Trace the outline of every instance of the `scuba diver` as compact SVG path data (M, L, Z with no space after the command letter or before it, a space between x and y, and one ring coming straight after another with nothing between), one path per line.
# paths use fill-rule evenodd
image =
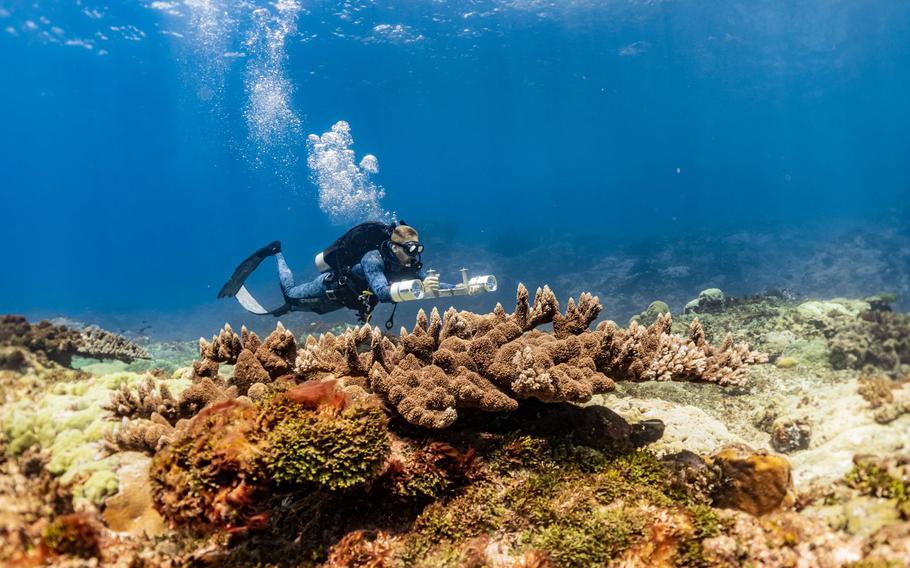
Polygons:
M424 248L415 229L402 221L395 224L368 222L355 226L316 256L315 263L321 274L312 281L297 285L282 253L280 241L275 241L255 252L240 265L219 293L218 298L235 297L248 312L261 315L281 315L290 311L303 311L323 314L345 308L356 310L360 323L368 323L378 303L396 303L422 299L428 295L432 297L470 295L496 289L495 276L468 278L466 269L462 269L463 284L455 285L440 282L438 274L434 270L424 271L421 257ZM282 306L270 310L262 307L244 287L245 279L269 256L275 256L281 288L285 302ZM387 329L392 327L395 309L386 324Z

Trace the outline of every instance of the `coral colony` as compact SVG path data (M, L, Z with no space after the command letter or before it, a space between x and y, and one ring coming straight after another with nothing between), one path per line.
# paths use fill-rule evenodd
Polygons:
M370 325L300 338L280 323L265 337L227 325L210 340L200 339L198 359L176 372L115 370L104 373L72 369L75 356L132 361L153 356L148 350L101 330L79 330L7 316L0 324L3 446L7 455L0 478L0 557L5 562L151 566L206 565L371 566L768 566L883 566L900 565L910 549L908 462L898 454L857 457L826 484L796 484L813 470L797 458L823 441L828 424L770 407L757 419L770 445L794 459L741 443L721 444L699 452L696 432L714 427L710 417L682 426L647 417L649 385L680 385L677 396L734 401L802 368L857 375L864 368L853 395L864 404L862 427L887 428L902 421L909 407L901 371L909 360L906 340L910 317L890 312L886 301L794 302L774 295L733 300L708 290L675 321L665 303L656 302L624 328L609 320L593 325L602 308L597 298L585 293L563 310L550 288L537 289L534 299L519 285L514 311L419 313L414 327L391 336ZM611 411L605 401L623 391L644 406L637 418ZM850 507L864 510L862 529L850 515ZM684 449L664 450L675 436ZM742 338L756 342L761 351L750 350ZM893 339L876 348L882 333Z

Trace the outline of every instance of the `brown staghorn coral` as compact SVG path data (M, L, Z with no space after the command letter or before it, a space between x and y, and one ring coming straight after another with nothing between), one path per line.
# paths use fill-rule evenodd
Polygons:
M234 374L229 381L230 385L235 386L240 395L245 395L250 387L256 383L267 383L290 372L293 368L297 353L296 341L292 333L279 322L275 330L263 342L253 333L242 327L239 337L233 330L230 324L226 324L217 336L213 336L210 342L200 337L200 353L201 359L193 363L193 376L197 381L206 378L213 379L218 378L221 363L235 365Z
M190 419L212 404L241 398L247 402L266 397L270 390L269 386L291 369L297 350L293 335L279 323L278 328L263 341L244 327L238 337L228 323L210 342L200 338L200 359L193 363L193 383L175 398L164 383L151 376L134 389L124 386L114 394L105 408L122 421L107 437L107 448L111 451L141 451L152 454L169 444L182 419ZM235 365L234 374L229 380L219 374L221 363Z
M548 286L538 290L532 304L526 287L519 285L515 310L510 315L498 304L493 313L481 315L449 309L443 317L434 308L429 317L422 310L411 333L403 328L397 345L368 324L339 335L310 336L297 355L295 371L302 378L310 380L331 375L368 388L395 408L409 423L432 428L444 428L456 421L458 408L475 408L487 411L513 411L522 399L536 398L544 402L585 402L594 395L614 389L613 379L632 380L698 380L727 385L743 384L746 365L767 360L765 355L736 344L728 337L720 347L710 347L697 320L693 321L688 339L670 334L671 316L665 313L649 328L634 323L626 331L607 321L592 331L588 328L602 309L597 297L583 293L577 303L570 299L565 313L561 313L557 299ZM540 332L534 328L552 323L553 333Z
M148 419L157 413L171 423L175 422L179 417L179 402L172 395L165 383L156 381L154 377L150 376L133 391L125 384L111 397L111 401L103 407L117 417L124 417L142 419Z
M125 417L110 431L106 434L105 445L110 452L118 452L135 451L153 454L164 447L170 442L175 430L174 426L159 414L153 413L149 419L144 418L129 420Z

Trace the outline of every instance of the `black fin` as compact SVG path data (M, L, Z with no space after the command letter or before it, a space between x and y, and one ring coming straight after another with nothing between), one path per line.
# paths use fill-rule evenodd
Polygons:
M231 277L219 292L218 298L234 297L244 284L246 280L265 258L272 256L280 250L280 241L273 241L273 242L259 249L242 262L235 270Z

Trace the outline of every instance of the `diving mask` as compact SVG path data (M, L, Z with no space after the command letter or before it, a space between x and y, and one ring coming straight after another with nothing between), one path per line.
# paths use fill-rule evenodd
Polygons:
M408 255L413 257L422 253L424 249L424 245L416 241L409 241L402 243L393 243L395 244L403 249Z

